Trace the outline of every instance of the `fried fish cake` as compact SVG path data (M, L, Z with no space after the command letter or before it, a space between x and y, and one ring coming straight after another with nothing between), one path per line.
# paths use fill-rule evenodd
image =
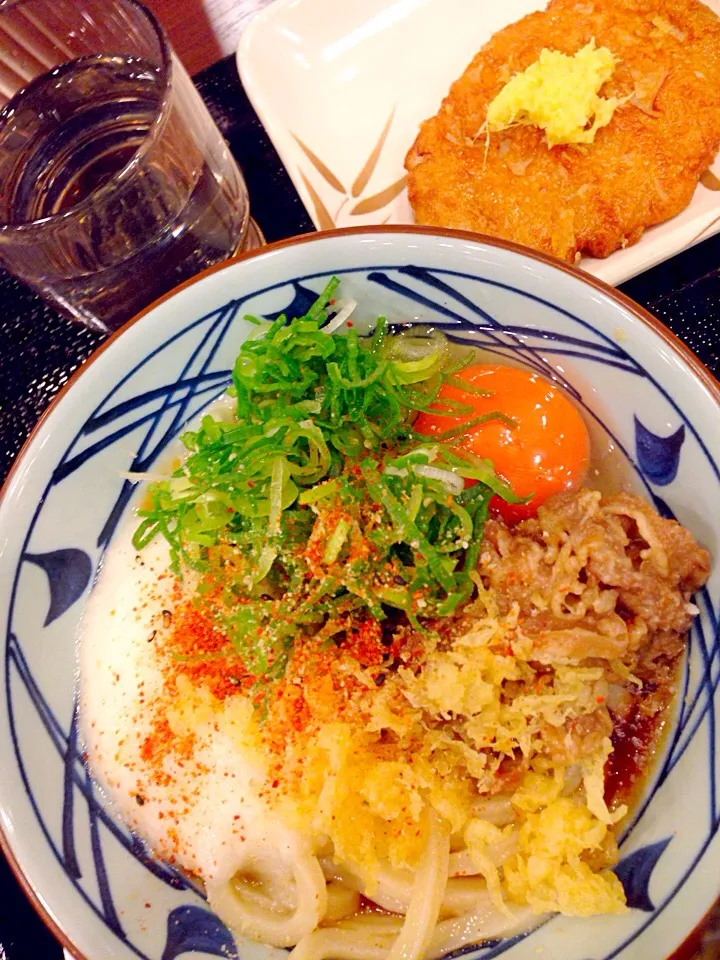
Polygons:
M688 205L701 174L708 168L720 144L720 19L699 0L553 0L545 10L525 17L494 35L451 88L437 115L424 122L406 158L409 197L418 223L486 233L510 239L574 263L584 252L599 258L637 242L647 227L672 218ZM598 47L608 47L618 61L612 77L601 89L602 96L628 98L590 143L548 147L544 132L537 127L517 125L486 137L483 128L488 106L509 79L536 61L544 47L573 55L594 38Z

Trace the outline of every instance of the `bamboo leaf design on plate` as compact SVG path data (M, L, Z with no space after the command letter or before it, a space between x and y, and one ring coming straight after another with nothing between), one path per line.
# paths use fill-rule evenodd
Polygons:
M700 182L703 186L712 191L720 191L720 179L711 170L707 169L700 177Z
M354 206L350 212L351 215L360 215L375 212L381 209L389 203L399 195L405 187L407 178L404 176L383 190L361 201Z
M345 187L324 162L296 135L293 132L292 136L315 168L326 181L331 186L340 193L346 193Z
M309 194L314 207L317 221L321 230L329 230L334 229L335 223L317 192L302 171L300 171L301 178Z
M362 169L353 183L351 190L352 197L356 198L364 191L374 171L382 151L394 117L395 109L394 106L391 112L380 136L376 144Z
M683 249L687 249L691 247L712 230L720 221L720 215L714 218L707 224L684 245Z

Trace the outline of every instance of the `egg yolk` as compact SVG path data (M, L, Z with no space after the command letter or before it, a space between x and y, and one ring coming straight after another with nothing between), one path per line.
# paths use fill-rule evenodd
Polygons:
M483 395L465 390L459 385L444 383L434 404L441 409L443 400L455 400L472 407L472 412L454 416L421 412L414 424L415 432L432 437L439 435L478 416L498 411L513 419L514 426L495 419L472 427L450 441L454 447L491 460L497 473L509 483L517 497L532 497L526 504L509 504L495 496L491 504L507 521L512 523L535 515L539 505L554 494L578 489L588 470L590 444L587 429L581 415L569 399L550 381L534 373L508 366L476 364L465 368L453 377L489 394Z

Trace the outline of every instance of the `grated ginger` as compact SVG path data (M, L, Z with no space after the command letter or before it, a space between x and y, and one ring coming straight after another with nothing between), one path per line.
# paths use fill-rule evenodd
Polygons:
M607 47L596 48L594 39L571 57L556 50L543 49L535 62L509 80L489 105L485 122L481 130L489 134L502 131L516 124L537 126L545 131L548 145L592 143L599 129L609 124L616 109L623 101L616 97L604 98L599 96L600 89L612 77L617 60Z
M620 882L610 870L595 872L581 859L584 854L602 849L608 830L607 826L598 820L579 799L558 797L543 809L528 814L525 822L519 830L518 852L504 865L505 889L510 900L518 904L528 904L537 912L559 911L569 915L586 916L598 913L620 913L626 910L624 891Z

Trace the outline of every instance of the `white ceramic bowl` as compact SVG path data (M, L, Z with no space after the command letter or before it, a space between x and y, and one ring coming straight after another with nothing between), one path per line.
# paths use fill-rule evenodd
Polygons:
M211 269L150 308L96 354L51 407L18 459L0 503L0 621L5 628L4 680L0 701L0 805L2 846L37 907L67 946L79 957L170 960L187 953L238 958L229 932L208 910L201 896L171 869L148 859L143 849L99 803L77 747L74 700L75 633L98 562L135 490L123 472L147 470L181 428L226 387L233 360L250 327L243 314L301 313L332 273L343 277L343 294L358 299L361 320L385 313L393 320L440 323L454 336L474 336L488 349L559 377L622 450L648 498L691 529L717 560L720 543L720 388L696 359L657 322L609 287L522 249L465 235L397 227L340 232L292 240ZM720 565L716 565L709 583L696 600L701 611L693 630L675 722L622 847L619 870L632 910L622 917L581 919L554 918L526 937L485 946L475 956L563 960L662 959L673 952L707 911L720 890L718 756ZM268 957L271 950L247 944L239 949L244 958Z

